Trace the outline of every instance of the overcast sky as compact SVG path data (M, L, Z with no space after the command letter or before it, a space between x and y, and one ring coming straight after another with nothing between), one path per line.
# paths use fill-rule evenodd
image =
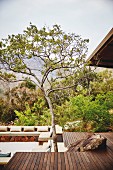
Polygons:
M15 34L22 33L23 30L28 26L30 22L40 28L46 25L51 27L52 25L57 24L61 25L62 29L67 32L73 32L82 36L82 38L87 38L90 40L89 47L89 51L88 55L92 53L93 51L113 26L113 0L0 0L0 40L1 38L5 38L10 34Z

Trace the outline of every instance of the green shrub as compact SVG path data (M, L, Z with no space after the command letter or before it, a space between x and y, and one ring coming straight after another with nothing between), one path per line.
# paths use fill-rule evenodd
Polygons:
M69 126L70 130L75 131L91 131L93 132L106 131L110 128L109 127L113 125L112 121L113 119L113 114L110 114L109 110L113 108L113 94L110 92L106 93L108 94L98 94L95 99L94 96L89 96L79 95L71 98L70 101L66 102L62 105L61 106L57 106L55 110L57 121L57 123L65 127L65 125L69 124ZM75 122L80 121L80 124L76 126L72 125L72 123L70 126L69 122Z
M83 127L81 127L85 130L87 130L87 128L90 124L92 129L89 130L96 132L97 131L106 131L108 127L110 124L110 117L109 110L110 104L108 100L107 102L107 95L103 96L104 95L96 96L98 97L93 100L93 97L89 96L84 97L83 95L79 95L79 96L72 98L70 102L71 102L72 110L70 111L75 113L75 118L81 119L83 123ZM103 103L102 101L101 103L101 99L104 99ZM108 106L109 104L109 108Z
M15 115L16 113L17 119L13 122L17 125L24 125L28 126L37 125L50 125L51 123L51 117L49 109L46 107L44 99L40 98L39 98L37 102L35 103L34 104L31 108L28 103L25 104L25 108L27 108L23 111L19 111L15 110Z
M14 123L16 124L14 125L20 125L31 126L37 124L37 120L38 122L37 117L35 113L32 113L32 111L29 106L27 102L25 106L26 108L26 110L22 112L16 111L15 109L15 113L18 118L19 119L16 119Z

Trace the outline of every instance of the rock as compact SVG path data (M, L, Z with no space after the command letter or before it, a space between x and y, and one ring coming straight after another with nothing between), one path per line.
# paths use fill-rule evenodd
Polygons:
M1 142L5 142L5 136L2 136L1 138Z
M35 137L30 137L29 141L32 142L34 142L35 141Z
M10 142L14 142L15 141L15 137L11 137Z
M10 136L5 136L5 142L9 142L10 140Z
M67 152L78 151L82 152L84 151L98 149L102 149L106 148L106 141L107 139L98 134L95 134L91 135L86 137L86 138L79 140L78 141L73 143L68 146L68 148Z

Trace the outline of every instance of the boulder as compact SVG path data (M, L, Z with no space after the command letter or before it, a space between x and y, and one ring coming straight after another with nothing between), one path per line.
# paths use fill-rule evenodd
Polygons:
M90 150L101 149L105 149L106 147L106 141L107 139L103 137L99 134L92 134L94 135L89 135L85 138L77 141L69 145L68 148L67 152L77 151L81 152Z

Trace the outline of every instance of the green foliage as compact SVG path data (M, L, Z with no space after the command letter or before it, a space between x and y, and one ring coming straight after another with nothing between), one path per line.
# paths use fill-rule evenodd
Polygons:
M0 98L0 122L5 123L7 123L15 119L15 117L14 110L12 109L14 109L10 103L9 100L6 100L2 98Z
M43 98L44 98L42 93L37 90L30 88L26 87L26 84L24 83L20 83L22 84L17 84L19 85L15 87L10 90L8 90L5 94L4 98L0 98L0 121L5 123L9 123L10 121L14 121L16 117L14 110L18 110L19 112L23 112L25 109L25 103L27 102L29 104L30 108L37 102L38 98L42 97ZM45 106L46 108L46 104L45 102Z
M18 125L24 125L28 126L37 125L50 125L51 118L49 110L47 109L45 105L45 101L41 98L39 98L36 104L35 102L34 105L30 108L29 104L27 102L25 105L25 110L23 112L15 110L15 113L17 117L15 121L15 124Z
M15 87L11 89L10 94L10 99L12 106L14 109L14 110L16 109L20 111L22 111L25 109L25 105L26 101L30 106L34 106L32 105L37 101L39 96L36 90L35 91L33 87L32 89L30 85L29 89L24 81L23 83L22 83ZM6 94L9 95L9 92Z
M70 115L70 111L69 102L66 102L60 106L58 105L56 105L55 110L55 117L56 123L63 127L66 123L67 122L72 120L73 119L71 113Z
M0 79L9 81L16 80L16 76L14 74L6 72L0 70Z
M30 126L37 124L37 116L33 113L32 112L28 104L26 102L25 108L27 109L23 112L20 112L15 110L15 113L18 118L18 119L15 120L15 124L17 125L21 125Z
M32 108L32 112L36 114L38 118L38 120L37 124L40 125L50 125L51 123L51 116L50 111L47 107L46 105L46 101L42 98L40 97L36 103L35 102Z
M64 126L67 124L69 124L71 128L73 127L75 131L77 130L82 131L91 131L95 132L100 131L107 131L111 124L112 118L113 117L111 113L110 115L109 109L113 109L113 94L109 92L106 94L100 94L95 98L92 96L87 96L79 95L71 98L70 101L66 102L66 103L56 107L56 112L55 110L57 120L60 125ZM80 122L78 125L77 122ZM75 128L74 128L74 124L75 124Z
M104 95L105 102L101 103L100 98L103 99L103 95L96 96L98 97L94 99L93 98L88 96L84 97L83 95L80 95L76 97L71 99L72 112L76 113L75 114L75 117L81 120L82 120L83 124L83 128L87 130L88 124L92 125L91 130L96 131L106 131L108 127L110 124L110 117L109 110L111 105L107 99L107 95ZM113 100L113 96L112 94L112 98Z
M98 72L95 79L90 83L91 90L91 94L92 94L96 96L97 94L101 94L105 93L105 94L110 91L113 92L113 72L106 69L107 70L101 71L103 72Z
M108 110L113 109L113 93L109 91L110 92L108 92L104 94L105 93L101 94L98 94L95 99L96 99L99 104L102 105L106 106L106 107Z
M46 110L44 110L42 115L40 115L39 121L39 125L51 125L51 117L50 110L48 109Z
M10 35L5 39L1 41L1 57L0 61L4 64L2 65L3 69L7 68L12 70L11 71L28 75L33 81L34 79L36 83L41 90L46 92L46 89L48 94L55 88L53 87L58 88L59 87L59 83L57 84L61 79L65 79L66 78L68 82L72 76L73 75L81 70L81 65L84 67L83 63L85 62L85 58L87 53L87 46L88 40L86 39L82 39L80 36L73 33L65 33L61 28L59 25L53 25L52 29L44 26L43 28L39 29L34 25L30 22L30 26L25 29L22 34L14 35ZM31 82L30 82L28 80L27 85L32 87ZM45 90L45 84L48 83L48 89L46 88ZM57 85L57 86L54 85L55 81ZM5 64L5 68L4 67Z
M36 90L36 84L35 84L28 78L27 77L23 83L21 83L20 87L26 87L33 90Z

